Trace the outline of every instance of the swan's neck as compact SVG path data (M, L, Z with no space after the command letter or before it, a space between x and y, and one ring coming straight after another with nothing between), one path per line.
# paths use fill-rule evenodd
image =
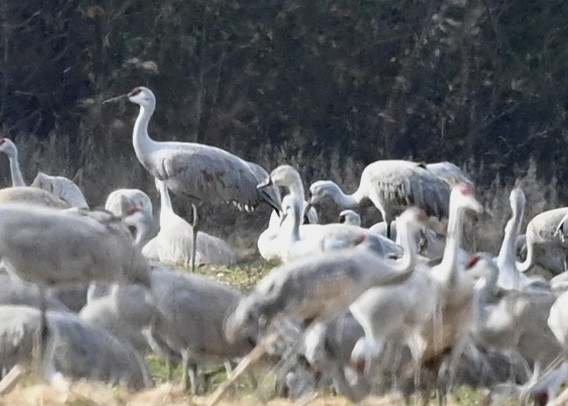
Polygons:
M169 215L174 213L170 197L169 192L165 183L166 182L159 182L159 189L161 205L160 212L160 225L165 224Z
M501 279L505 278L515 280L519 275L516 258L516 245L517 237L519 233L524 212L524 207L513 207L513 216L507 223L503 240L497 259L497 264L501 273L502 273Z
M147 106L149 107L140 106L139 113L134 125L133 134L133 144L136 155L141 162L144 162L144 157L153 150L158 143L150 138L148 131L148 125L154 111L154 106Z
M515 261L515 265L516 265L518 271L522 273L526 272L533 265L534 257L534 245L531 237L530 237L527 232L527 237L525 241L527 253L526 259L522 262L519 262Z
M141 250L144 246L152 237L151 235L152 231L152 220L151 216L144 215L143 219L141 220L136 228L136 232L134 244L137 247Z
M397 261L396 269L401 272L406 272L410 271L415 267L416 263L416 256L418 251L417 236L410 232L408 224L404 224L397 223L397 238L400 242L400 244L403 248L403 254L401 258Z
M448 222L448 230L446 244L443 254L442 262L437 266L432 269L432 272L441 283L449 286L455 276L457 270L458 256L463 232L462 227L462 220L464 209L458 206L458 207L450 212Z
M19 164L17 151L9 156L9 161L11 174L12 186L16 187L17 186L26 186Z
M359 207L361 202L365 197L365 195L362 190L361 187L356 191L352 194L348 195L344 193L338 185L332 184L330 191L332 197L335 203L342 209L351 209Z
M301 209L295 205L294 205L291 216L293 218L286 218L282 224L281 233L287 237L289 244L293 244L300 241L300 227L302 220L302 216Z

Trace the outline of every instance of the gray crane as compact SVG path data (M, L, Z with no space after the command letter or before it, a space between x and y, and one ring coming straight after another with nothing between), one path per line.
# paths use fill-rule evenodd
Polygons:
M6 204L0 206L0 257L4 263L8 272L14 274L24 280L42 285L83 284L93 281L123 281L138 282L148 285L150 268L148 262L134 246L128 229L119 219L106 212L88 212L77 209L59 210L51 208L20 204Z
M181 142L159 142L151 139L148 133L148 125L156 105L156 99L154 93L146 87L137 87L127 94L110 99L105 102L119 100L125 98L141 107L133 129L133 144L136 156L144 168L156 178L166 183L167 188L175 194L214 203L232 203L242 210L251 211L262 202L266 202L276 210L280 211L280 203L273 198L278 194L276 188L257 190L256 185L269 175L265 172L261 178L262 168L254 163L248 162L220 148L197 143ZM197 222L194 218L194 242L197 241ZM198 210L194 207L194 217Z
M197 363L209 361L224 362L245 355L253 349L256 344L256 334L243 334L237 340L228 341L224 335L223 324L228 314L241 298L241 294L237 290L201 275L163 269L153 269L151 288L157 310L153 316L150 328L151 335L157 337L170 348L182 356L184 368L183 384L186 389L191 385L192 392L196 393L200 389L196 379Z
M425 210L428 215L440 218L447 218L450 192L450 187L448 183L428 170L425 165L410 161L400 160L380 160L368 165L362 172L359 188L352 194L348 195L343 192L337 184L329 180L315 181L310 187L310 195L309 202L314 205L329 197L342 209L350 209L360 207L369 201L381 212L383 219L387 224L387 235L390 239L390 224L394 219L398 215L408 207L415 206Z
M76 379L83 378L97 380L113 384L120 384L136 389L141 389L150 385L147 368L143 360L129 345L122 343L111 335L89 325L72 313L48 311L46 315L46 333L42 363L42 372L46 380L51 384L68 386L67 378ZM31 362L35 338L42 328L40 310L25 306L0 306L0 366L9 368L18 363Z
M412 275L416 259L412 251L404 253L402 258L395 260L387 259L377 255L369 249L367 239L357 246L339 251L318 253L292 261L276 268L256 284L253 290L239 301L238 305L225 322L225 331L229 339L234 339L244 334L254 334L259 331L260 324L269 322L280 315L298 317L307 322L315 320L324 320L333 316L352 302L364 291L372 286L401 283ZM414 211L417 222L421 217L420 211Z

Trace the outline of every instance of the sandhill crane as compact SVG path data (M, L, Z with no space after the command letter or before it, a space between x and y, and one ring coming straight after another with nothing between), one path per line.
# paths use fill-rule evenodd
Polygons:
M200 275L161 269L155 269L152 273L152 280L151 287L157 309L151 324L152 333L159 337L172 349L181 354L185 372L190 365L195 366L197 362L212 361L224 361L246 355L256 344L256 334L250 335L244 334L238 339L230 342L226 340L223 330L223 323L229 311L234 307L241 297L240 293L235 289ZM198 390L194 374L189 376L193 394ZM187 387L187 373L183 378L183 385Z
M156 186L159 191L161 200L160 221L160 230L155 238L157 246L159 258L161 262L165 263L182 265L186 267L191 264L200 263L218 264L228 266L234 265L236 261L235 255L227 243L220 239L202 232L197 232L197 246L196 250L193 249L194 243L193 238L195 234L192 226L174 212L171 203L168 190L166 186L165 182L156 179ZM195 253L197 257L193 260L192 256Z
M532 290L528 291L502 290L496 283L500 270L494 260L488 254L480 253L473 256L470 260L467 273L473 277L482 278L478 295L480 303L476 328L472 330L477 340L486 345L503 350L516 352L526 359L532 362L537 362L542 366L546 366L561 353L561 348L546 323L551 307L555 300L555 296L546 290Z
M447 161L432 163L426 164L426 168L435 175L440 178L446 181L449 185L461 184L473 187L474 183L469 178L459 167L452 163Z
M34 307L39 307L41 298L39 291L35 285L21 281L6 274L0 274L0 305L20 305ZM69 311L69 309L55 297L51 294L47 294L45 298L46 309L58 311Z
M466 210L481 212L482 208L473 195L472 189L464 184L453 188L450 199L450 209L448 227L448 238L442 262L431 269L417 269L408 280L401 284L391 287L376 287L365 292L349 307L365 331L365 337L360 340L353 350L352 361L354 368L361 373L367 371L371 360L379 355L387 342L405 343L410 349L414 360L419 367L430 363L435 369L448 351L455 357L460 354L470 329L475 310L473 283L470 277L462 273L458 257L459 247L461 240L463 215ZM410 244L417 245L411 239Z
M384 221L389 225L404 209L410 206L416 206L425 210L428 215L435 216L439 218L447 217L450 187L445 181L439 178L427 169L425 165L403 160L381 160L370 164L363 170L359 187L352 195L346 195L334 182L327 180L314 182L310 187L310 204L316 204L327 197L332 198L341 209L355 208L361 206L366 200L370 200L381 213ZM390 239L390 226L387 230L387 235Z
M85 284L92 280L107 281L124 281L139 282L148 285L149 279L149 263L133 245L131 236L126 226L118 219L106 212L89 212L73 209L63 211L51 208L20 204L0 205L0 256L8 271L24 280L45 285L64 284Z
M53 194L44 190L35 187L21 186L9 187L0 189L0 204L9 203L25 203L38 205L55 208L63 209L70 208L69 204Z
M142 358L131 348L109 334L88 325L75 315L67 313L48 311L46 315L47 333L43 363L43 374L49 383L67 385L67 378L78 379L84 378L97 380L113 384L120 384L136 389L141 389L150 385L147 368ZM7 367L31 360L34 337L38 335L40 328L40 310L24 306L0 306L0 365Z
M564 216L568 214L568 207L564 207L543 212L537 215L528 223L525 235L526 241L526 247L527 255L525 260L517 266L520 272L526 272L536 261L536 256L541 255L550 255L549 251L558 252L564 252L566 257L566 250L568 247L564 244L559 236L562 232L562 226L561 221Z
M156 105L156 99L154 93L146 87L137 87L127 94L110 99L104 103L125 98L141 107L133 129L133 144L136 156L145 169L156 178L165 182L168 189L175 194L210 202L232 202L240 209L251 211L264 200L276 210L280 210L279 202L272 198L279 193L272 187L270 191L255 188L268 174L258 176L262 169L259 165L244 160L222 149L212 146L195 143L181 142L159 142L151 139L148 133L148 125ZM197 231L195 224L193 228L195 235ZM194 234L193 240L198 240Z
M81 190L72 180L62 176L51 176L39 171L31 185L31 186L45 190L60 198L72 207L88 209L89 207Z
M370 251L367 240L355 247L335 252L316 253L307 257L298 259L275 268L266 276L258 282L252 291L240 301L225 323L225 331L230 340L243 334L251 334L257 331L261 322L269 322L282 313L291 317L297 316L303 320L325 319L331 317L349 304L367 289L373 286L401 283L411 275L416 260L412 252L406 252L398 261L383 258ZM413 212L417 220L421 219L417 213Z
M16 146L10 139L6 138L0 138L0 151L8 156L10 167L12 186L26 186L19 164L18 157L18 151Z
M149 328L156 307L150 290L140 285L127 285L121 286L115 285L107 295L89 300L79 313L80 318L90 324L106 331L118 338L123 342L127 342L135 349L142 354L148 351L149 347L142 330Z

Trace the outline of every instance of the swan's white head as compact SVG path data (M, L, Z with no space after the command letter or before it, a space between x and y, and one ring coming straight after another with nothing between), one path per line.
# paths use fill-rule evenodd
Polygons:
M343 224L359 226L361 225L361 219L360 215L356 212L348 209L349 210L343 210L339 215L338 222Z
M510 199L510 205L513 212L513 213L517 213L520 211L524 210L524 209L526 202L526 198L524 193L521 187L516 187L511 191L509 201Z
M154 93L148 88L142 86L134 88L130 93L127 94L128 99L133 103L140 105L142 107L153 109L156 103L156 99Z
M297 170L293 167L289 165L281 165L276 168L270 173L270 178L273 184L279 186L289 187L291 185L301 185L302 181L300 175Z
M17 154L17 148L16 146L10 139L6 138L0 138L0 151L10 157L15 157Z
M323 201L328 197L332 197L339 191L337 186L334 182L327 180L320 180L312 183L309 189L310 195L309 199L309 203L314 205L319 203Z
M473 211L477 213L481 213L484 211L483 207L476 199L474 195L474 188L470 185L463 184L459 184L453 187L450 197L450 207L465 208Z

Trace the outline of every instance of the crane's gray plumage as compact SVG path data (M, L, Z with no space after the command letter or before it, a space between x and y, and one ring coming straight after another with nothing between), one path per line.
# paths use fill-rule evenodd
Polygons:
M152 320L150 329L152 335L157 337L170 348L181 354L185 366L207 361L224 361L246 355L255 345L256 335L242 335L238 340L228 341L225 336L223 328L223 323L229 312L236 304L241 296L237 290L201 275L187 273L162 269L155 269L152 273L152 280L151 287L157 310ZM192 390L197 391L196 382L191 382ZM187 385L186 381L182 382Z
M0 305L20 305L34 307L39 307L40 305L41 296L39 291L36 286L30 283L24 282L6 274L0 274ZM49 294L45 297L47 309L65 312L71 310L60 301L53 294Z
M0 206L0 256L8 271L24 280L45 285L64 284L84 284L92 280L105 281L125 281L149 283L149 263L134 246L128 228L117 218L106 212L89 212L76 209L62 210L30 205L7 204Z
M31 186L47 191L55 195L67 203L72 207L88 209L89 207L81 190L74 182L67 178L62 176L51 176L39 171Z
M234 203L240 208L249 211L265 200L279 211L278 202L271 201L269 193L257 191L256 186L259 182L259 167L217 147L195 143L181 142L159 142L151 139L148 134L147 127L156 105L156 100L152 91L145 87L137 87L125 96L132 102L140 106L140 111L133 130L133 143L136 155L141 164L156 178L165 182L167 186L174 194L186 196L209 202L229 202Z
M120 384L136 389L147 387L150 383L146 366L142 358L130 347L107 333L88 325L75 315L66 313L47 311L47 335L43 362L45 378L50 382L59 375L68 378L79 379L84 378L98 380L112 384ZM40 311L31 307L19 306L0 306L0 364L6 368L18 363L31 361L34 337L40 332Z
M423 165L411 161L397 160L381 160L370 164L363 170L358 190L350 195L346 195L333 181L316 181L310 187L310 203L316 204L326 197L330 197L343 209L360 207L366 201L370 200L381 213L384 221L390 224L406 207L415 206L421 208L430 216L441 218L446 218L448 214L450 187L448 183L431 172Z
M0 190L0 204L9 203L22 203L33 204L48 207L63 209L70 208L70 205L55 195L49 192L35 187L21 186L9 187Z
M439 178L444 180L452 186L456 184L463 184L474 187L474 183L469 178L459 167L452 163L447 161L434 163L426 164L426 168L435 175Z
M270 321L280 314L285 314L292 317L299 317L306 320L325 319L332 316L350 303L365 290L373 286L401 283L410 276L414 267L415 258L412 252L406 253L400 261L385 259L373 253L366 244L363 243L355 247L335 252L316 253L308 257L300 258L273 269L268 275L258 282L253 290L245 297L240 300L238 305L225 324L226 335L232 340L244 333L250 334L258 330L260 321Z
M147 341L143 333L144 329L149 328L151 321L156 309L150 290L140 285L114 285L110 290L109 294L91 300L80 310L79 317L86 322L108 332L123 342L127 342L140 353L148 352L149 348Z

